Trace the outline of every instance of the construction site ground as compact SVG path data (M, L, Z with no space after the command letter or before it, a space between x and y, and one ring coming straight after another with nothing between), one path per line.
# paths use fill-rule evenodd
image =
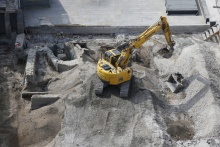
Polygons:
M114 86L108 86L104 91L104 96L96 96L94 90L95 82L97 78L96 71L96 64L102 53L108 49L113 48L120 44L124 41L136 37L123 35L109 36L100 35L94 36L80 36L76 35L66 36L62 34L32 35L27 35L28 45L29 50L35 46L43 47L48 46L50 49L54 44L61 46L65 43L70 42L87 44L80 47L83 52L79 63L70 70L59 72L55 71L50 65L46 63L44 69L45 73L42 79L49 82L43 87L31 87L36 91L41 91L46 89L50 94L57 94L61 98L53 104L39 108L31 111L31 103L30 99L23 99L21 95L24 85L24 77L25 61L16 59L13 48L13 43L5 39L1 39L1 57L0 94L1 98L0 105L0 146L63 146L67 147L78 146L104 146L108 147L117 146L144 146L195 146L199 147L220 146L220 99L220 84L219 80L220 72L219 67L220 49L217 43L203 41L200 35L196 34L184 35L175 35L173 36L176 43L172 58L163 58L160 49L166 47L166 42L163 35L155 35L138 50L133 55L131 66L134 72L134 76L130 96L129 98L119 98L119 88ZM172 93L165 83L169 75L177 72L181 73L185 80L184 84L185 88L180 93Z

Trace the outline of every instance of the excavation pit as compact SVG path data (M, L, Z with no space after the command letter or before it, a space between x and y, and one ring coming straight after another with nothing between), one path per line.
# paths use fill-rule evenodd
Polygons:
M83 49L87 48L87 47L86 43L75 43L72 42L68 43L62 43L56 44L51 47L51 49L56 57L60 60L64 61L68 61L73 60L79 58L77 55L78 50L81 50L83 47Z
M65 54L67 59L73 60L60 60L51 49L50 43L31 42L30 46L37 47L35 57L31 61L35 61L32 67L35 81L38 85L27 91L23 91L23 95L30 97L36 95L45 95L50 94L59 95L59 99L50 103L51 101L44 103L44 97L38 106L38 97L35 108L34 99L32 109L30 99L20 100L17 95L15 99L19 100L19 119L18 134L19 138L26 136L19 144L25 146L36 144L42 146L48 146L55 137L56 139L56 146L68 146L68 142L73 146L77 144L83 146L91 145L96 146L104 145L113 146L173 146L188 143L192 143L195 139L198 144L204 141L203 136L217 138L216 134L218 130L219 110L216 101L213 97L213 93L209 85L210 80L208 74L213 69L212 79L215 80L214 76L216 72L217 63L219 56L213 57L213 52L219 53L218 47L212 44L200 42L197 36L181 35L174 38L177 46L174 51L174 55L170 58L163 58L155 52L162 45L152 40L146 42L138 53L138 61L131 62L131 67L134 71L135 78L132 87L130 98L120 98L118 87L110 87L106 89L102 97L96 96L94 90L94 75L96 75L96 62L101 56L103 46L111 46L110 50L117 45L114 38L104 38L99 36L95 36L91 39L80 37L80 40L84 42L82 46L79 40L72 39L61 39L69 41L59 43L63 44L70 52L72 47L75 53L70 58L69 54ZM172 98L168 99L170 93L165 82L170 74L180 71L188 83L187 87L178 93L172 93ZM190 120L180 116L180 118L173 117L174 115L184 112ZM34 38L44 38L46 37L37 35L30 39L35 40L39 40ZM9 87L13 88L18 83L9 83ZM170 117L172 121L166 124L166 117ZM156 39L161 39L165 36L156 35ZM1 83L5 84L8 79L6 77ZM15 77L16 71L11 73L11 77ZM75 135L74 143L70 138ZM67 138L67 140L60 142L63 138ZM112 138L110 142L105 138ZM207 46L212 47L208 51ZM213 133L210 136L206 133ZM49 139L44 142L45 138Z

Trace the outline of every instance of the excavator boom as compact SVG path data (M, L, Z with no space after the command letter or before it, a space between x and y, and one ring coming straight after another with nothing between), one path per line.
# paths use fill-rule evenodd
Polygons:
M167 42L169 46L174 46L175 42L173 41L171 36L172 36L170 28L168 23L166 17L161 16L159 21L154 24L151 26L141 34L134 40L132 42L133 48L140 48L144 42L145 43L147 41L154 35L161 30L162 30Z

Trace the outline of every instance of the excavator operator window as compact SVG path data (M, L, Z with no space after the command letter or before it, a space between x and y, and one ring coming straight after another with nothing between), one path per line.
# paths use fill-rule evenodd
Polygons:
M111 57L113 57L113 54L110 52L105 52L105 60L111 63L112 61L111 62Z
M105 64L101 66L104 70L110 70L111 68L109 65Z
M112 59L112 63L110 64L114 65L115 65L115 64L117 61L119 57L119 55L115 56L113 56Z
M109 62L110 62L110 61L112 54L109 52L105 52L105 60Z
M115 65L115 64L117 61L121 53L119 50L115 49L111 51L116 55L112 55L111 64L114 65Z

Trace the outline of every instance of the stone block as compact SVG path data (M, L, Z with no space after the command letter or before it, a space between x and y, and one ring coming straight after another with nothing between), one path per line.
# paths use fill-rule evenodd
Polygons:
M46 95L33 95L31 98L31 110L37 109L47 105L49 105L57 101L60 97L57 95L52 94L48 94Z
M28 53L27 61L26 63L25 72L27 83L30 82L34 84L35 82L35 71L36 55L36 50L34 49L30 49Z
M21 34L17 35L15 43L15 53L19 59L24 59L26 55L24 51L24 50L26 47L26 43L25 34Z

